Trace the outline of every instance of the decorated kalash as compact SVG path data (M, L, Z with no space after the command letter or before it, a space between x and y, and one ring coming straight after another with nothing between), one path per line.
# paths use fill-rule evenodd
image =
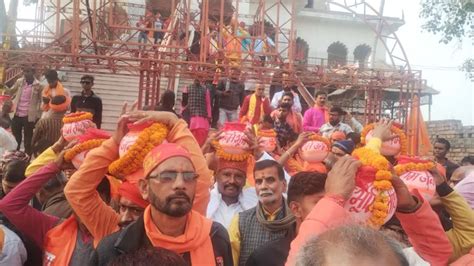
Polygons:
M391 182L392 173L397 173L411 191L415 189L428 201L432 198L435 192L435 183L433 177L429 171L436 166L433 162L420 158L407 156L407 137L399 124L394 123L391 127L391 138L381 143L379 139L372 138L376 123L365 126L360 137L362 146L353 151L352 156L361 161L362 165L359 169L356 176L356 187L350 198L346 202L344 208L348 210L359 223L365 223L377 228L387 222L395 214L397 203L396 194ZM327 173L327 168L331 145L329 140L315 133L302 133L290 148L277 157L279 161L292 176L303 171Z
M286 167L289 171L290 175L293 175L299 172L304 171L314 171L322 173L327 173L326 168L323 162L328 155L331 146L329 140L317 134L311 134L305 142L299 147L298 147L300 143L297 142L294 146L297 145L298 149L294 154L294 156L287 161Z
M236 122L227 122L222 129L222 132L218 138L212 140L211 144L214 151L214 156L213 160L217 161L217 164L231 164L243 171L246 172L246 182L248 186L254 186L253 172L256 160L270 159L279 160L281 152L277 142L277 133L272 129L259 129L250 125ZM255 138L255 141L258 146L256 155L255 147L250 147L249 143L253 142L250 138Z
M215 153L210 155L215 166L213 170L215 176L222 167L230 167L241 171L246 174L246 183L252 185L254 180L249 175L253 171L252 166L255 162L253 152L250 147L248 138L245 133L247 129L246 125L238 122L226 122L223 127L221 134L211 141L211 145Z
M143 176L143 162L146 155L155 147L165 142L169 131L165 124L148 122L146 123L137 125L131 124L127 125L129 131L121 140L119 148L119 158L109 166L109 173L114 176L124 180L126 180L135 185Z
M352 213L357 221L368 224L376 228L378 228L391 219L396 210L397 202L396 194L391 182L393 173L397 174L405 183L411 191L417 189L424 199L429 201L433 196L435 192L435 185L434 178L428 170L435 168L435 163L419 158L407 156L407 138L405 134L398 124L391 125L391 139L380 143L380 139L373 139L373 130L377 124L369 124L363 130L361 136L361 142L364 146L356 149L351 155L361 161L362 165L357 172L356 179L356 186L354 191L349 199L345 204L345 209Z
M66 115L63 119L62 138L53 146L60 146L64 149L67 143L73 146L65 151L64 158L60 158L62 153L54 155L56 162L48 162L39 170L30 176L32 182L42 178L45 170L55 174L60 173L61 171L60 165L57 165L59 159L62 163L62 159L66 162L72 163L75 169L70 171L73 172L80 168L87 154L93 149L100 146L105 140L109 139L111 135L103 130L97 129L95 125L92 121L92 114L87 112L79 112ZM67 219L55 221L43 229L48 232L43 236L44 262L45 265L68 265L74 256L75 252L80 245L86 254L96 246L100 239L94 239L88 238L89 234L80 220L75 215L71 215ZM35 164L43 164L39 161L45 160L47 154L51 152L52 148L47 150L37 158ZM51 219L38 216L36 222L39 224L44 224L44 220ZM105 199L110 198L110 193L104 192L101 194ZM102 178L103 183L108 187L110 182ZM65 163L62 167L70 168ZM76 258L76 260L83 262L80 258ZM79 240L82 243L78 244Z

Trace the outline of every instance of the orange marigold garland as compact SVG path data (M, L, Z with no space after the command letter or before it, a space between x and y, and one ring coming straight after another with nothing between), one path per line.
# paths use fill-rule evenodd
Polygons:
M92 120L93 116L93 114L89 112L77 112L69 114L67 116L63 117L63 123L72 123L81 121L86 120Z
M137 171L142 167L143 161L146 155L155 147L163 142L166 138L170 130L164 124L160 123L155 123L150 126L142 131L135 142L123 156L109 165L109 173L114 176L119 177L124 177L133 173Z
M304 167L298 160L294 158L290 158L287 162L287 166L290 172L296 173L299 172L304 171ZM330 141L326 138L318 134L313 134L309 136L309 141L319 141L324 143L328 148L328 150L331 146Z
M395 134L399 137L400 141L400 149L401 147L400 154L402 155L407 154L408 150L408 142L407 137L404 131L397 127L393 125L392 124L391 131L391 132ZM366 137L369 132L375 128L375 124L374 123L370 124L369 124L364 127L361 133L361 144L365 145L366 143Z
M374 201L370 207L369 207L372 214L369 220L369 224L377 228L384 224L385 220L388 215L389 208L388 204L389 202L389 198L386 193L393 188L391 181L392 175L390 171L390 164L387 159L378 153L368 148L364 147L357 149L353 152L353 156L359 159L361 163L365 166L371 166L377 170L373 184L374 187L377 191Z
M77 155L85 151L93 149L100 146L106 139L92 139L76 145L72 148L67 151L64 155L64 159L67 161L72 161L73 158Z
M414 171L427 171L435 167L435 164L432 162L421 163L417 163L409 162L411 163L404 164L400 164L395 166L394 169L396 174L400 176L407 172Z
M319 141L325 143L327 145L328 149L331 147L330 141L326 138L318 134L312 134L309 138L310 141Z
M214 140L213 142L212 140L212 145L216 151L216 153L217 157L225 160L232 161L243 161L248 159L251 154L251 152L247 151L241 154L231 154L224 151L218 140Z
M296 159L292 158L289 158L287 162L287 166L290 173L295 173L300 172L304 170L304 168Z
M277 134L275 130L271 129L269 130L260 130L257 132L257 136L262 137L277 137Z

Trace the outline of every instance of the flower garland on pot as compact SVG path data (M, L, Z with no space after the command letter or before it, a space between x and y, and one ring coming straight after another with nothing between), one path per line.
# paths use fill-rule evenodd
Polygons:
M305 162L300 159L296 159L294 155L292 158L288 159L287 164L287 165L289 172L295 173L303 171L305 171L304 163ZM318 141L323 142L329 149L331 146L330 141L326 138L318 134L313 134L309 137L308 141ZM299 158L299 155L295 155L298 156Z
M268 130L260 130L257 132L257 136L260 137L277 137L277 134L275 130L274 129L270 129Z
M407 154L408 150L408 140L406 135L404 131L396 126L392 125L391 130L391 132L399 137L400 141L400 154L402 155ZM366 143L366 137L369 132L375 128L375 123L371 123L371 124L366 125L363 129L361 133L361 144L365 145Z
M218 140L213 140L212 143L211 143L216 152L217 157L228 161L242 161L246 160L251 156L251 152L247 151L244 152L240 154L233 154L225 152Z
M330 141L326 138L318 134L313 134L309 137L309 141L319 141L325 143L329 149L331 146Z
M92 113L88 112L77 112L69 114L67 116L63 117L63 123L73 123L78 122L84 120L92 120L93 116Z
M365 147L363 147L355 150L352 155L360 160L363 165L372 167L376 169L375 179L373 183L374 188L377 190L374 201L369 208L372 214L369 220L369 224L377 228L384 224L384 219L388 216L389 208L388 204L389 202L389 197L385 193L393 188L391 181L392 175L390 168L390 164L386 158L373 150Z
M407 172L414 171L427 171L435 167L435 165L433 162L419 163L409 162L411 163L403 164L399 164L395 166L394 167L395 173L399 176L400 176Z
M166 138L169 132L167 126L161 123L155 123L142 131L133 145L131 145L127 152L120 158L109 165L109 173L114 176L119 177L124 177L133 173L137 171L142 167L143 161L146 155L155 147L161 144Z
M76 145L72 148L67 151L64 155L64 159L67 161L72 161L75 156L85 151L93 149L100 146L106 139L92 139Z

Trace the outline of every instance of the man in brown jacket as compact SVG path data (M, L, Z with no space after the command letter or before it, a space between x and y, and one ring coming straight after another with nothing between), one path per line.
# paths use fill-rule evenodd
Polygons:
M24 142L25 152L30 155L32 154L31 142L36 121L41 117L42 87L39 81L34 77L35 72L34 68L30 66L23 67L24 76L16 81L12 88L5 88L5 93L13 97L14 115L12 122L12 132L15 137L18 144L17 149L18 151L21 145L23 134L24 132Z

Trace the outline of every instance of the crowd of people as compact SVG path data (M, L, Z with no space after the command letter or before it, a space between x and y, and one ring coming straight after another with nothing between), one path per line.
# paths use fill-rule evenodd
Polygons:
M423 163L410 170L426 171L432 183L431 199L424 195L428 192L409 186L401 177L400 167L407 158L402 148L394 155L384 155L384 144L402 136L393 134L400 126L396 122L382 119L370 125L371 139L367 135L367 128L342 107L330 106L325 91L315 92L315 105L305 110L286 73L279 90L268 99L264 85L255 80L241 83L238 71L215 83L197 78L183 93L183 112L174 112L175 96L172 91L165 91L158 106L138 109L136 101L132 106L124 105L114 132L101 131L102 101L93 91L94 77L88 74L81 78L82 94L73 96L61 83L55 70L45 72L48 85L43 87L36 77L33 67L24 67L24 76L6 91L12 98L2 105L1 125L1 141L0 265L299 265L473 265L474 258L474 157L466 156L460 166L446 158L451 147L447 139L436 139L431 158L408 158ZM374 201L365 208L372 216L362 222L348 206L364 186L361 182L368 182L381 192L368 199ZM301 154L309 141L320 141L324 157L315 164ZM393 189L394 202L384 192ZM14 146L6 146L7 140L15 141ZM86 126L73 126L87 120Z
M61 129L63 125L62 119L67 112L87 111L93 114L93 121L99 129L102 122L102 100L92 90L94 83L94 77L90 75L84 75L79 82L83 89L81 94L72 96L70 90L64 87L59 79L58 72L54 70L48 70L43 73L36 73L36 69L31 66L26 66L23 70L24 76L18 79L11 88L4 86L4 94L9 97L3 102L0 120L2 129L10 131L14 135L14 139L7 134L2 134L3 142L0 151L16 149L18 151L23 144L25 153L30 156L34 154L38 155L57 141L61 134ZM43 87L43 81L39 81L42 75L47 83Z

